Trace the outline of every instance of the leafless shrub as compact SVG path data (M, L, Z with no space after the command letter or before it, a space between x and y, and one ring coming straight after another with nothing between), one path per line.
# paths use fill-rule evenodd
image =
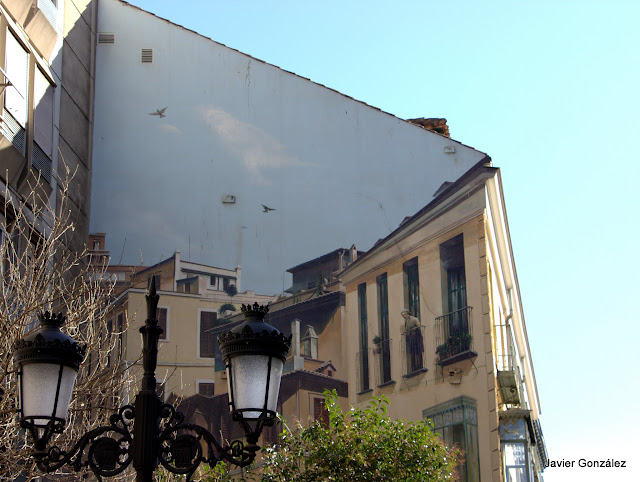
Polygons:
M108 262L90 263L87 248L78 252L67 249L76 233L69 197L69 188L73 175L67 172L66 181L60 181L57 208L39 197L35 188L29 198L20 200L9 188L0 194L0 236L0 349L2 353L0 372L0 480L12 480L21 473L28 480L37 473L30 455L32 441L17 422L17 378L13 361L13 347L15 342L37 328L37 314L46 310L65 313L67 320L62 329L78 342L87 344L87 356L80 368L67 418L67 427L64 433L54 438L50 443L66 450L84 433L97 426L107 424L109 416L120 406L126 384L127 372L122 363L121 335L126 329L126 319L122 327L107 323L107 307L114 294L114 281L105 275ZM69 470L63 480L80 480L81 475Z

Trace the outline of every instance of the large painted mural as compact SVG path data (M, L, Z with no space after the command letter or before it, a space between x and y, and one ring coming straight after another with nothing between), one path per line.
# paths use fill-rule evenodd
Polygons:
M356 246L365 251L407 217L429 202L443 182L452 181L485 157L484 153L400 119L330 89L239 52L118 0L102 0L99 5L99 42L97 46L93 156L91 231L104 232L115 262L153 264L179 250L184 259L225 268L243 267L243 289L269 294L280 293L291 284L286 269L340 247Z

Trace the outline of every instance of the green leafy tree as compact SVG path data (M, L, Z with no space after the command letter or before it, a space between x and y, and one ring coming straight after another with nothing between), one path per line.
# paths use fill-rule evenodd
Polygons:
M334 480L347 481L367 481L380 480L403 481L458 481L457 467L462 457L459 450L447 447L437 435L431 431L427 421L407 422L400 420L392 420L387 414L388 399L375 397L365 409L354 408L345 414L340 408L336 392L325 391L326 405L329 416L329 425L316 421L306 429L298 425L297 430L284 432L278 445L263 449L265 467L261 477L261 481L294 481L309 482Z

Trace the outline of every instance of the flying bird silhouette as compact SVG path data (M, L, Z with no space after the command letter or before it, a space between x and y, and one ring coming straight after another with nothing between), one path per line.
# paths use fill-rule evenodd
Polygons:
M262 203L263 211L264 213L268 213L270 211L276 210L275 208L271 208L263 204Z
M163 113L166 111L167 107L165 107L161 109L157 109L155 112L149 113L149 115L154 116L159 116L159 118L162 118L167 116Z

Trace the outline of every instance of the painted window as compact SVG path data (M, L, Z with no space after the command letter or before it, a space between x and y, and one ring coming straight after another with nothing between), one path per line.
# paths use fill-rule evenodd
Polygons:
M387 273L377 277L378 302L379 314L379 335L380 339L379 348L380 368L378 384L381 385L391 381L391 351L389 335L389 318Z
M215 382L205 382L199 381L198 384L198 394L208 397L213 397L214 395Z
M420 306L418 266L418 259L417 257L403 264L405 293L405 307L409 310L411 315L419 319L420 319Z
M163 331L159 338L160 341L167 341L169 338L169 311L168 307L157 307L157 313L158 325Z
M516 420L501 420L500 427L501 442L503 465L506 482L530 482L534 481L533 472L533 467L529 451L529 444L528 442L530 435L527 425L523 419Z
M358 392L369 390L369 363L368 340L367 312L366 301L366 283L363 283L358 286L358 301L359 333L360 346L359 361L359 367L360 371Z
M210 331L214 328L217 318L217 312L213 311L200 311L199 330L199 358L215 358L215 335Z
M314 397L313 400L314 420L319 421L322 426L327 427L329 426L329 415L328 411L325 406L325 399L323 398Z
M461 396L430 408L423 411L423 417L432 421L434 431L439 434L445 443L449 446L456 445L465 452L465 461L459 465L460 480L464 482L480 482L479 469L477 414L477 407L476 400L465 396Z
M472 338L470 317L472 308L467 305L466 280L465 269L463 235L460 234L440 245L441 264L443 268L442 275L443 299L443 316L436 318L436 337L437 351L440 361L445 362L461 353L468 352L472 349Z

